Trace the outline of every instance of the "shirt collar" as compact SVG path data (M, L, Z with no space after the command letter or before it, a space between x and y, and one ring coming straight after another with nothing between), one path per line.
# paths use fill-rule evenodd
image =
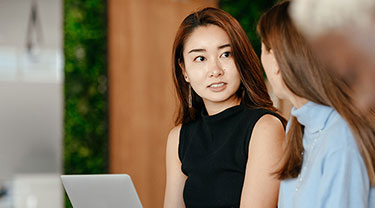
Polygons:
M291 114L297 118L298 122L304 126L305 127L305 131L310 133L314 133L320 130L323 130L326 124L329 117L332 113L334 111L331 107L322 105L309 101L304 105L301 107L297 109L298 108L293 107L291 111Z

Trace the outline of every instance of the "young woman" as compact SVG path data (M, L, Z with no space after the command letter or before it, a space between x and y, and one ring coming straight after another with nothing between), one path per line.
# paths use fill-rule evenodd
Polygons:
M312 52L306 41L296 29L288 14L289 0L276 5L264 14L261 18L258 25L258 32L262 39L262 51L261 60L267 76L276 95L280 98L289 100L294 106L291 112L291 117L287 126L286 147L279 171L275 173L282 179L279 197L279 207L313 208L350 207L356 208L375 207L374 171L375 163L375 124L364 119L357 112L349 95L350 90L345 83L341 81L321 64ZM366 118L373 119L374 115L369 114Z
M277 113L267 92L260 68L260 64L245 33L238 22L227 13L219 9L211 8L205 8L186 17L179 28L174 43L172 56L174 81L180 105L175 127L171 130L168 138L166 155L167 167L167 178L164 207L240 207L250 206L255 207L276 207L279 187L279 180L272 174L276 165L281 157L284 138L283 118Z

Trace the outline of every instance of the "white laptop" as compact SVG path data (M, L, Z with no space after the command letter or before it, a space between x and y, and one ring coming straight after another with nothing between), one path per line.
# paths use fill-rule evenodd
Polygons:
M73 208L142 208L142 206L131 179L129 175L125 174L102 174L96 175L62 175L61 179L68 196L72 204Z

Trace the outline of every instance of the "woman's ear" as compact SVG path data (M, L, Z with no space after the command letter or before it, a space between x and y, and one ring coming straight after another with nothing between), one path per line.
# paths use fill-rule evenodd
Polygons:
M190 82L185 69L184 65L181 61L179 58L178 63L182 71L182 73L184 77L185 81L189 83Z
M277 75L281 74L280 73L280 69L277 61L275 57L274 52L271 48L270 50L270 54L272 55L272 61L274 62L273 66L274 65L273 69L272 69L274 74Z

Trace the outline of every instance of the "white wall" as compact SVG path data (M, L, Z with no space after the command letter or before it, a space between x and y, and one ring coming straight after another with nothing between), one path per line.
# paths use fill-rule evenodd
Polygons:
M24 47L28 21L30 14L30 7L33 0L0 0L0 46L15 46L20 48ZM63 0L36 0L41 21L43 33L43 46L47 48L61 48L62 42L62 8Z
M0 178L10 179L14 174L33 173L60 173L62 164L62 128L63 124L62 105L63 101L61 84L53 83L21 82L0 82Z
M20 175L24 176L36 174L54 174L58 175L62 172L63 158L62 154L63 128L63 86L62 27L62 0L36 0L38 7L39 16L42 30L42 42L36 46L36 53L30 55L26 49L27 26L29 22L32 0L0 0L0 187L4 182L17 181ZM61 187L55 187L57 193L61 193ZM36 32L32 34L35 40Z

